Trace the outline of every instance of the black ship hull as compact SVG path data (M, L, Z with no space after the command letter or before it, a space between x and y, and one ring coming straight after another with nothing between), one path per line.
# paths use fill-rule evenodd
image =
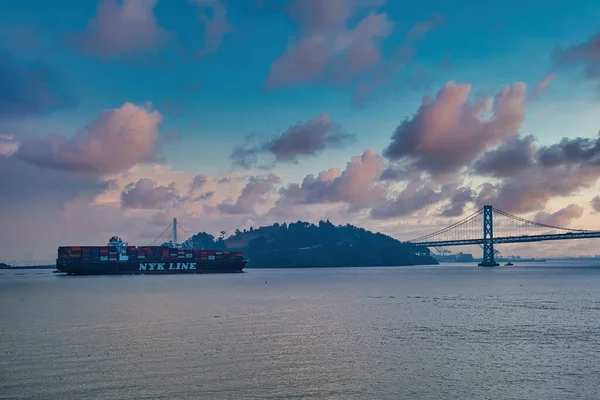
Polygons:
M238 273L242 272L247 260L190 260L185 262L177 261L147 260L125 261L109 261L57 260L56 267L58 271L72 275L94 275L145 274L151 275L172 274L217 273Z

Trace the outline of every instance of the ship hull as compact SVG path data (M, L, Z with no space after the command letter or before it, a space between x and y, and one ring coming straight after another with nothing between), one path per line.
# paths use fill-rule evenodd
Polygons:
M178 261L147 260L101 262L75 260L77 261L57 260L56 267L58 271L72 275L121 275L125 274L129 275L134 274L160 275L169 274L195 274L232 273L241 273L247 262L246 260L192 260L184 262Z

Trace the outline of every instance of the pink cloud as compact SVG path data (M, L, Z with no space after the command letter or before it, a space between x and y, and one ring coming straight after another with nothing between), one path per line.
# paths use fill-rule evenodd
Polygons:
M159 145L158 128L162 118L159 112L148 110L130 103L126 103L121 107L116 109L104 110L97 119L88 125L71 138L67 138L57 135L51 135L45 138L31 138L21 141L15 156L32 164L43 167L66 171L83 172L102 174L112 173L125 170L139 163L149 162L155 160Z
M440 89L436 98L425 97L416 115L411 119L407 119L399 125L393 135L391 144L382 153L391 160L410 162L416 167L435 174L455 171L471 162L483 151L516 135L525 117L525 102L526 86L521 82L502 88L494 98L479 98L472 102L468 102L471 91L471 84L459 85L452 81ZM489 112L494 114L490 117L486 117Z
M284 207L295 204L344 203L348 204L352 210L367 208L383 200L387 190L387 184L378 181L386 165L385 161L372 149L366 149L361 156L355 156L348 162L344 171L337 169L331 169L319 173L317 177L311 174L305 177L301 185L291 183L280 191L282 196L277 207Z
M176 188L176 184L173 182L167 186L158 185L150 179L143 178L126 186L121 193L121 203L123 207L138 209L164 209L170 205L180 201L181 197Z
M240 194L235 202L223 202L217 205L218 210L225 214L255 214L255 207L266 200L267 195L273 191L274 185L280 182L280 178L274 174L270 174L266 177L251 177L249 181Z
M155 49L162 45L170 36L164 29L159 26L153 12L158 0L122 0L122 4L116 0L101 0L97 6L97 15L91 20L83 33L72 35L68 39L77 49L83 53L106 57L113 57Z
M540 96L546 89L551 82L556 78L556 74L552 73L548 73L541 81L539 81L535 88L535 90L530 94L529 99L532 100L537 100Z

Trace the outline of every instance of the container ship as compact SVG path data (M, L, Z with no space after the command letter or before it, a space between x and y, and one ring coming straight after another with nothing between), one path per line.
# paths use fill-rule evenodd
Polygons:
M177 220L173 219L173 245L135 247L129 245L116 236L111 237L106 246L62 246L58 248L58 256L56 262L56 270L71 275L141 274L221 273L237 273L242 271L248 261L244 259L243 253L218 250L208 250L192 248L187 248L177 245Z

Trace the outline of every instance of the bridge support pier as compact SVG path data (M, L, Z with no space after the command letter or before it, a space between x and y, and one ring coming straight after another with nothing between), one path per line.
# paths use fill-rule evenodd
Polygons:
M483 216L483 257L482 262L478 264L478 266L489 267L498 266L499 264L495 262L494 256L493 237L493 210L491 205L484 205Z

